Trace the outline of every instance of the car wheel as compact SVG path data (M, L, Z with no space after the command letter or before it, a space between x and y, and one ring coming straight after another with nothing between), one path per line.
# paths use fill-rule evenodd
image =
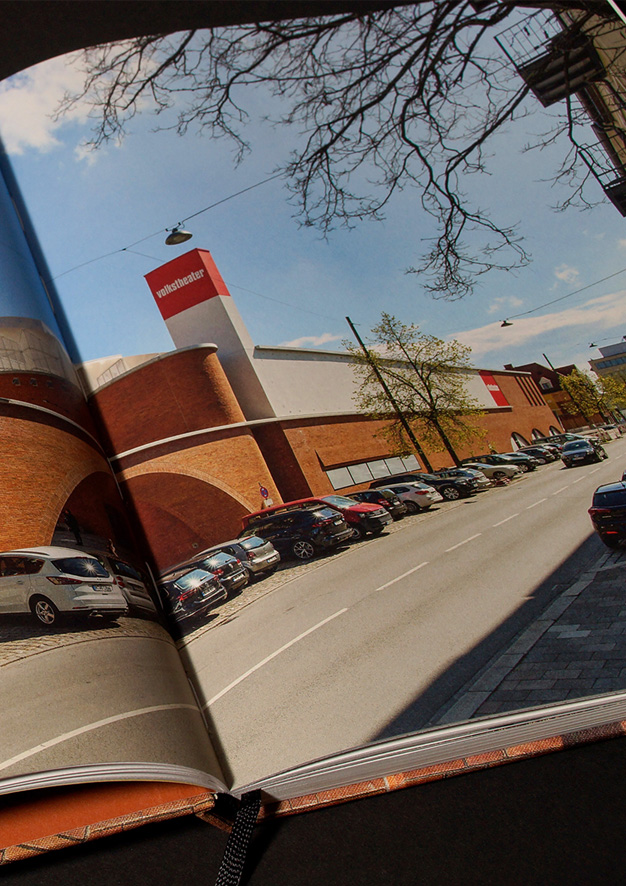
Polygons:
M47 627L51 627L60 621L60 614L58 609L51 601L44 597L35 597L30 602L31 611L38 621Z
M526 473L530 471L530 466L526 464L521 464L520 463L519 468L523 473Z
M415 502L409 501L405 501L407 512L409 515L413 515L417 513L418 511L418 507Z
M506 478L506 472L499 470L493 472L493 478L497 479L501 479Z
M600 536L602 542L609 548L614 549L620 546L620 539L617 537L607 536L609 537Z
M451 501L458 500L461 496L460 492L455 487L449 486L441 489L440 491L442 496L447 500Z
M314 557L315 553L315 548L310 542L304 539L301 539L294 542L292 546L292 552L295 558L306 561Z
M355 541L361 540L364 536L363 530L358 526L352 526L352 540Z
M246 585L251 584L253 583L255 579L255 575L253 571L245 566L246 579L247 577Z

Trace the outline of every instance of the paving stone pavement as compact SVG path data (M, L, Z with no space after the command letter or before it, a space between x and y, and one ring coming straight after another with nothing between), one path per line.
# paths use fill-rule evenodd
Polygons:
M477 717L626 689L626 551L621 549L602 554L589 570L552 602L536 621L519 634L507 651L493 659L473 681L456 694L451 703L436 719L437 724L461 721Z

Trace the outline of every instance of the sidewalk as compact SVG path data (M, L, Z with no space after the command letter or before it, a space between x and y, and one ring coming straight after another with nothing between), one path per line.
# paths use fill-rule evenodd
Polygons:
M517 637L507 652L492 660L476 679L457 694L442 716L437 717L436 724L449 723L538 705L626 689L626 551L621 549L602 554L590 570L582 574L577 582L556 598L537 620Z

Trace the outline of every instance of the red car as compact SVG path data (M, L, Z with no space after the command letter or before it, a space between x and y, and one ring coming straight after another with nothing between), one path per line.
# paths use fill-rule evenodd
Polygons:
M368 534L376 535L383 531L385 527L392 522L392 518L388 511L378 505L357 502L345 496L331 494L326 496L305 498L273 506L243 517L243 525L244 529L258 517L300 508L304 505L317 503L340 512L353 533L353 539L359 539Z

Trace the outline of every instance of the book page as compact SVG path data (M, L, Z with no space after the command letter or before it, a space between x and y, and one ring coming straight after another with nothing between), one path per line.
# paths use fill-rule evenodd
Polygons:
M443 75L423 88L444 89L429 127L418 113L386 172L408 165L413 174L391 186L376 162L348 170L350 152L338 155L341 205L355 214L330 219L323 243L310 215L299 228L279 174L300 144L292 128L263 127L281 100L262 87L241 91L257 114L250 126L251 157L235 169L221 139L177 137L182 95L160 115L161 131L138 112L126 141L91 152L77 150L76 135L88 136L85 120L73 119L51 131L60 144L44 157L10 156L42 243L73 340L71 358L141 551L170 616L168 629L194 686L228 785L239 786L338 752L501 712L482 678L505 680L500 660L522 662L529 685L511 686L506 705L515 709L602 693L608 685L580 664L602 650L580 651L584 630L577 621L557 626L551 614L571 600L579 579L613 556L587 513L597 487L622 478L624 387L590 405L587 395L610 390L601 373L624 366L624 262L619 217L626 213L621 113L615 103L623 33L614 20L572 19L545 11L505 10L502 20L486 23L470 3L463 17L463 35L480 32L479 64L466 66L457 55L459 81ZM404 38L431 20L437 5L418 4L371 18L407 61L402 71L440 71L437 58L421 67ZM589 63L583 88L568 92L570 38ZM575 641L549 660L525 643L539 625L551 641ZM383 189L386 219L380 222L367 193L353 203L351 185ZM49 207L63 199L75 207L62 238ZM561 74L555 95L542 77L546 44ZM559 447L586 437L585 458L568 464ZM370 46L360 18L347 25L356 45ZM608 692L623 689L623 671L613 668ZM486 142L473 146L472 133L495 123ZM543 459L523 453L552 441ZM344 31L333 31L332 49L345 46ZM321 90L319 109L335 106ZM586 213L573 210L573 190Z
M0 697L3 714L0 726L0 792L25 775L56 770L64 772L116 763L115 778L130 777L131 770L158 779L157 771L180 767L181 778L220 779L221 771L207 739L203 719L169 633L149 569L138 551L135 536L73 365L64 344L3 178L0 182L0 214L4 236L0 256L0 498L2 509L0 536Z

